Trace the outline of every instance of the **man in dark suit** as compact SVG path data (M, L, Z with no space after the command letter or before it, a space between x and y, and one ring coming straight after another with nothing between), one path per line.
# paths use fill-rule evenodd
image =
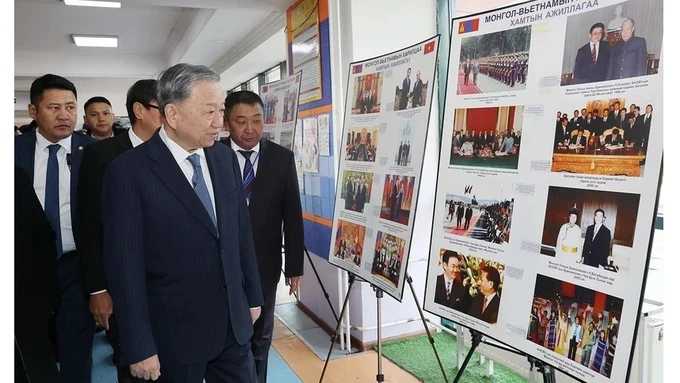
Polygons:
M589 35L590 39L588 43L581 47L577 52L574 67L574 84L604 81L609 67L610 51L610 46L608 42L601 42L605 26L601 23L597 23L591 26Z
M238 162L248 202L256 255L264 301L262 314L254 326L254 334L252 340L252 351L255 361L257 374L261 383L267 382L267 361L273 334L276 292L281 273L282 264L281 247L285 238L285 269L286 285L290 286L289 294L293 294L298 288L304 265L304 232L300 197L293 152L271 141L262 140L262 101L258 95L249 91L238 91L230 94L225 101L225 122L231 130L231 141L226 143L237 153ZM364 208L357 206L357 210Z
M60 287L60 305L56 315L56 328L60 365L60 377L65 382L91 382L92 348L95 324L88 310L82 281L80 260L76 248L78 242L77 201L78 174L84 148L95 140L90 137L73 132L77 121L77 92L74 85L67 79L50 73L35 80L31 85L30 94L29 114L37 123L38 129L15 137L15 165L24 169L30 177L37 196L56 235L57 259Z
M464 229L466 230L469 228L471 217L472 219L473 211L470 205L468 205L465 211L465 220Z
M423 83L420 77L422 72L418 71L417 70L416 77L416 82L414 83L413 90L412 95L413 93L412 104L412 108L423 106L421 103L422 97Z
M59 286L57 264L56 236L35 193L29 176L24 169L15 166L14 179L14 301L15 372L15 382L59 382L59 376L56 362L48 331L48 325L59 301Z
M468 314L476 318L494 325L497 321L500 301L500 296L496 293L501 282L500 274L496 268L486 265L481 269L482 273L480 288L480 293L473 298Z
M201 65L178 64L162 72L158 81L157 99L163 125L147 142L122 154L105 169L102 188L103 258L109 292L112 296L120 331L121 365L129 365L133 377L170 382L257 382L254 360L250 351L250 339L263 302L248 212L237 160L233 150L223 145L214 145L223 123L224 94L219 84L220 78L213 70Z
M407 68L407 74L402 83L401 94L399 105L399 109L402 110L406 109L408 102L408 96L410 92L411 84L410 76L411 72L411 68Z
M109 100L101 96L96 96L91 98L85 103L84 108L85 113L83 117L85 122L88 127L86 134L96 139L101 140L124 134L127 130L114 125L114 121L115 117L112 111L112 106Z
M602 209L597 209L594 214L594 224L589 226L588 226L582 252L582 263L594 267L607 266L611 241L611 232L603 223L604 219L606 218L605 213Z
M587 143L586 138L583 134L584 133L584 129L583 128L579 128L578 132L577 130L577 135L571 137L570 141L570 145L579 145L583 147L585 147Z
M621 137L619 133L619 128L615 128L612 130L612 134L607 135L605 138L605 145L608 146L614 146L623 145L624 141Z
M634 36L635 29L633 19L626 19L621 26L621 40L613 48L606 78L609 80L628 78L646 75L647 65L647 48L646 41L643 37Z
M570 134L569 121L565 118L561 118L561 124L557 127L555 131L554 148L557 148L560 143L564 146L565 140L570 140Z
M104 269L103 250L103 231L101 217L102 178L106 167L120 155L148 140L161 124L156 95L156 80L149 79L136 82L127 92L126 108L133 127L124 134L89 145L84 151L78 188L78 216L82 227L79 246L83 268L83 275L85 291L89 296L89 307L95 321L107 331L107 337L113 348L114 354L114 362L117 366L118 383L144 381L131 376L129 367L120 365L120 349L119 328L113 312L113 303L109 293Z
M470 297L467 288L462 284L461 269L462 262L461 257L458 253L447 249L442 256L442 261L444 273L437 277L434 300L435 303L451 308L461 312L466 313L469 307L470 301Z

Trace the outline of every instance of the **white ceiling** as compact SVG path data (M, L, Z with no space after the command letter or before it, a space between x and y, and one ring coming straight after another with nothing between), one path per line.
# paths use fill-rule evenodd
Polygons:
M284 27L285 23L284 11L295 0L121 0L122 9L65 6L62 0L15 0L15 76L34 78L45 73L54 73L74 77L118 77L123 78L154 77L162 70L180 61L210 66L221 73ZM71 38L71 34L110 35L119 36L118 48L88 48L76 47ZM285 44L283 57L277 57L277 61L285 60Z

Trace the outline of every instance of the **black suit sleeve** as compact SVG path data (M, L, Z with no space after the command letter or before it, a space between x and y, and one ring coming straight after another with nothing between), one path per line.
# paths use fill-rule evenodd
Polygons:
M298 181L293 154L289 152L288 171L287 184L285 189L283 218L284 224L285 258L285 273L286 277L294 277L303 275L304 263L303 253L304 249L304 232L301 203L300 198Z
M107 285L103 262L103 231L101 219L101 204L103 167L98 157L97 151L91 146L86 146L79 172L78 191L78 202L77 211L81 233L78 247L82 265L85 293L90 294L107 289Z

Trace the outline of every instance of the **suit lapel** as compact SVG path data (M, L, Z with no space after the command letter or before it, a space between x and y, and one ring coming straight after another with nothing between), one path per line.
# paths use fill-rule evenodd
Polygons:
M207 229L217 237L218 233L207 211L190 184L170 151L162 140L157 132L149 141L149 151L148 155L152 161L156 162L156 166L152 166L152 170L168 188ZM217 194L215 194L217 200Z
M270 156L271 152L268 141L263 139L260 143L260 152L257 159L258 163L257 171L253 186L253 190L249 206L251 212L254 205L257 206L257 202L264 197L267 187L266 180L271 178L270 172L274 164L272 163L276 160Z
M24 166L31 179L31 184L33 184L34 180L35 153L36 147L36 132L35 130L20 136L23 140L22 141L23 147L19 154L20 161L20 165Z

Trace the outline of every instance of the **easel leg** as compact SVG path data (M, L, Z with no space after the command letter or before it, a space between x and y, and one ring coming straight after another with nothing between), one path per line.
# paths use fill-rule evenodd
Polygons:
M533 369L535 366L537 372L543 375L543 383L555 383L556 379L554 369L553 367L531 356L527 356L528 360L530 364L531 376L531 381L533 381Z
M325 374L332 350L335 344L340 327L342 323L338 319L338 323L336 327L335 332L332 337L326 360L324 366L319 382L320 383L322 382ZM346 296L341 311L340 316L341 318L344 314L348 304L351 288L355 280L355 274L350 274L348 287Z
M474 353L475 350L480 343L482 338L482 334L471 329L470 330L472 338L472 342L471 347L462 365L454 379L453 383L458 383L464 372L466 367Z
M376 382L384 382L384 376L382 372L382 360L381 323L381 303L383 295L383 291L379 288L374 286L373 287L376 293L377 307L377 338L378 360L378 368L376 378Z
M423 313L422 309L414 289L410 275L406 274L406 279L417 307L422 321L429 340L439 365L444 378L444 382L448 382L445 370L439 356L435 346L435 341L431 334Z
M330 300L329 296L319 275L308 251L306 247L305 245L304 250L318 282L321 288L325 298L326 299L335 319L339 322L340 320L337 315Z

